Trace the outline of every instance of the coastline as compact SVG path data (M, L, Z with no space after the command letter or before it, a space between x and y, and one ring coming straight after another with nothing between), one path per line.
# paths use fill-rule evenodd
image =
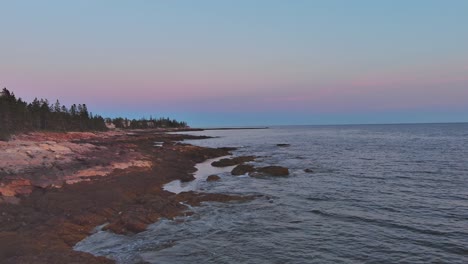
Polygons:
M182 192L193 191L199 190L199 186L201 182L207 181L207 178L211 175L217 175L225 172L229 172L236 166L217 167L213 167L211 164L220 160L224 158L231 158L231 155L227 155L209 159L195 165L196 170L193 175L195 179L188 182L184 182L180 180L174 180L163 185L163 189L170 192L178 194Z
M111 260L72 250L74 245L92 233L96 226L105 225L104 229L120 234L130 234L144 231L148 225L162 218L170 219L188 213L186 204L195 206L204 201L244 201L252 198L219 194L209 194L190 191L176 194L164 190L163 185L174 180L187 181L193 180L196 164L214 158L230 155L229 148L206 148L180 143L185 139L208 138L181 134L169 133L174 131L148 130L136 130L129 132L77 133L34 133L19 136L14 141L0 144L3 153L9 153L10 157L21 157L20 161L28 161L16 165L7 159L0 159L3 163L0 181L1 200L0 205L0 260L5 263L115 263Z

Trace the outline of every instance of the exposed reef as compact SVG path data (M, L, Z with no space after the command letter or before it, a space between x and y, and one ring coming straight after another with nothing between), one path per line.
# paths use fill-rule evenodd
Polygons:
M215 167L224 167L233 166L245 163L246 162L254 161L256 157L254 156L238 156L240 157L229 158L225 158L218 161L213 162L211 165Z
M288 176L289 174L289 169L284 167L278 166L266 166L268 167L263 167L256 169L257 174L255 175L261 175L280 176Z
M243 175L247 173L254 172L255 170L254 166L246 164L242 164L237 166L231 171L231 174L236 176Z

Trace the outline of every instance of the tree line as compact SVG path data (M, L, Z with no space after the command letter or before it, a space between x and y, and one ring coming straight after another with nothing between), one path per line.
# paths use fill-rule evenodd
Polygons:
M61 104L57 99L55 103L51 103L46 99L39 99L35 98L31 103L27 103L20 98L16 98L15 94L4 87L0 94L0 140L8 140L12 134L33 131L107 131L109 126L122 129L139 129L158 128L162 127L167 128L175 128L188 126L185 122L180 122L167 118L131 120L121 117L112 119L108 118L104 119L101 115L94 115L88 111L86 104L73 104L69 108Z
M120 117L112 119L110 118L105 118L106 124L111 124L115 126L115 128L126 129L139 129L162 128L174 128L187 127L187 123L178 121L174 119L164 118L153 119L151 116L150 119L142 118L138 120L133 118L132 120L125 118Z

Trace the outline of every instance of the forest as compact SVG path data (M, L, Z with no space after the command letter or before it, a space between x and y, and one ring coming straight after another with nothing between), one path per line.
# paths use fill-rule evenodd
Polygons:
M108 118L104 118L99 115L94 115L88 111L86 104L73 104L69 107L64 106L57 99L55 103L51 103L46 99L35 99L29 103L24 101L20 98L16 98L15 94L4 87L0 94L0 140L8 140L13 134L37 131L58 131L62 132L75 131L105 131L110 128L125 129L173 128L187 127L187 123L169 119L170 118L148 119L143 118L138 120L119 117L114 119Z

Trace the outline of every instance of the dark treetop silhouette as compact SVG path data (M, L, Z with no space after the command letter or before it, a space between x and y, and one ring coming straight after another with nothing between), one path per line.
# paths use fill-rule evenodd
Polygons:
M94 115L88 111L86 104L74 104L69 108L60 104L59 100L52 104L46 99L35 99L30 103L25 102L20 98L16 98L15 94L4 87L0 94L0 140L8 140L12 134L33 131L103 131L107 130L109 125L117 128L126 129L137 129L158 128L162 127L169 128L186 127L187 123L169 119L170 118L149 119L131 120L121 117L113 119L107 118L105 119L99 115Z

